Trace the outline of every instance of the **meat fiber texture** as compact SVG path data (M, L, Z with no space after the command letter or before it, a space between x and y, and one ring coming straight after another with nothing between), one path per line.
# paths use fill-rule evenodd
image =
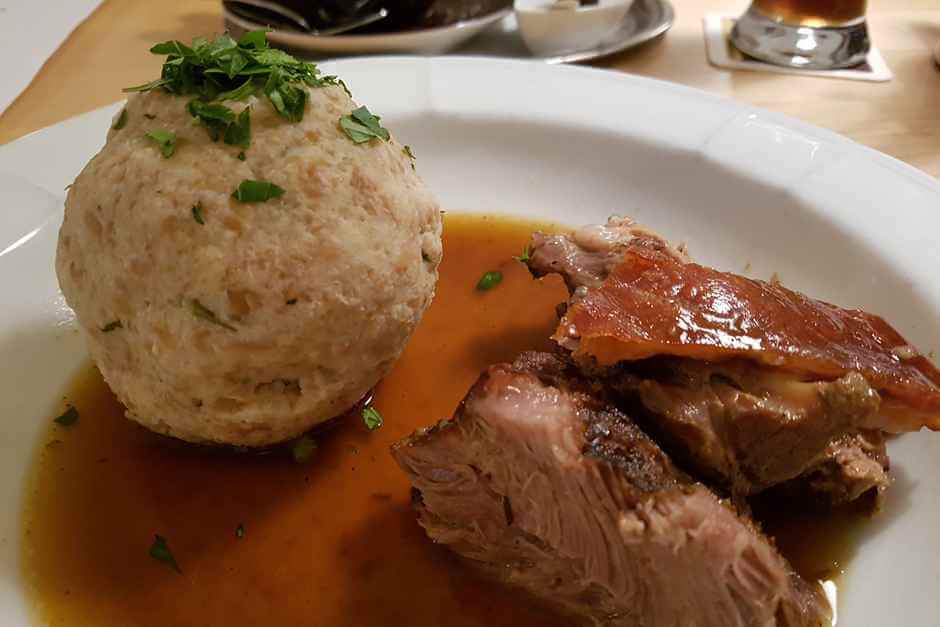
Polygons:
M823 599L792 571L771 543L755 526L708 490L676 469L663 451L624 414L593 394L582 390L570 373L552 373L551 358L524 356L515 366L499 365L489 368L470 392L454 418L396 444L392 452L415 486L420 522L434 541L445 544L502 581L526 590L593 624L627 627L808 627L829 624L829 608Z
M132 96L126 105L126 126L109 131L107 144L85 167L68 193L55 264L61 289L87 336L90 355L132 419L157 432L190 441L259 447L294 437L351 407L389 371L433 297L441 255L441 217L438 205L414 169L402 146L395 139L354 144L338 123L357 106L341 87L312 88L303 120L294 124L279 116L267 100L254 97L232 106L236 113L251 106L251 146L240 161L238 147L213 141L186 109L187 99L158 91ZM232 194L243 180L270 181L287 191L267 202L241 203ZM145 134L158 128L176 132L176 152L168 159Z

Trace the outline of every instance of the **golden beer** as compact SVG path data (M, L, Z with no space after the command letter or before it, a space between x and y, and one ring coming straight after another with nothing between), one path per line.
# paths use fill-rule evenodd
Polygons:
M775 21L796 25L815 27L836 27L849 26L865 18L866 0L755 0L752 4L752 8Z

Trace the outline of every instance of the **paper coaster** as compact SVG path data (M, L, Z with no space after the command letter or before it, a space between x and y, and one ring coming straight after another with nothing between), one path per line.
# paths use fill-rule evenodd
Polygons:
M894 76L878 49L872 46L865 63L852 68L831 70L810 70L784 67L757 60L746 56L734 47L730 40L730 34L737 17L725 14L710 14L705 16L703 22L708 60L714 65L721 68L750 70L799 75L876 82L884 82L892 80Z

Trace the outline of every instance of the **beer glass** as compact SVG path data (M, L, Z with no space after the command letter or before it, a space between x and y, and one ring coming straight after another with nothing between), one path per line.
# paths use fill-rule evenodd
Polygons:
M778 65L811 69L834 69L857 65L864 61L870 46L865 16L866 0L754 0L749 8L737 21L732 31L731 40L735 47L749 56Z

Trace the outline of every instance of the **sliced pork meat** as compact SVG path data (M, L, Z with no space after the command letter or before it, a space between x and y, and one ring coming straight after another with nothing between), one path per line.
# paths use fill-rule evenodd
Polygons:
M833 381L801 382L789 374L768 369L740 359L717 364L670 357L660 357L636 362L628 362L602 370L601 380L616 394L621 403L636 409L638 418L645 429L700 477L739 496L748 496L797 477L820 463L830 442L852 431L879 408L879 398L861 375L853 372Z
M582 381L563 361L544 355L528 355L514 365L491 366L470 391L453 418L415 434L395 446L392 454L413 482L420 522L433 540L446 545L487 572L593 624L629 627L685 627L693 616L696 627L788 627L829 625L831 610L816 590L798 577L758 528L708 489L676 468L661 448L627 416L603 398L595 384Z
M642 424L672 453L702 477L739 495L748 495L811 472L837 503L866 484L883 489L887 480L861 447L852 449L853 455L831 443L854 437L860 429L898 431L940 427L940 372L880 317L816 301L778 285L760 282L694 264L653 233L616 217L604 229L621 237L585 238L590 228L559 235L533 234L528 265L535 276L559 272L573 293L554 338L561 348L569 351L588 374L599 376L620 393L622 399L638 403Z
M885 492L890 484L888 457L883 433L878 431L864 431L853 435L847 435L834 439L820 457L818 462L796 479L780 486L781 493L790 499L796 498L829 507L837 506L849 503L867 495L871 496L871 508L877 510L881 505Z
M940 372L882 318L857 310L849 310L804 296L775 283L768 283L678 260L674 256L646 246L628 246L601 285L589 288L565 313L554 339L576 344L575 358L589 358L602 366L660 355L671 355L712 362L738 357L795 374L804 380L832 380L857 371L884 397L883 407L864 426L894 432L940 428Z

